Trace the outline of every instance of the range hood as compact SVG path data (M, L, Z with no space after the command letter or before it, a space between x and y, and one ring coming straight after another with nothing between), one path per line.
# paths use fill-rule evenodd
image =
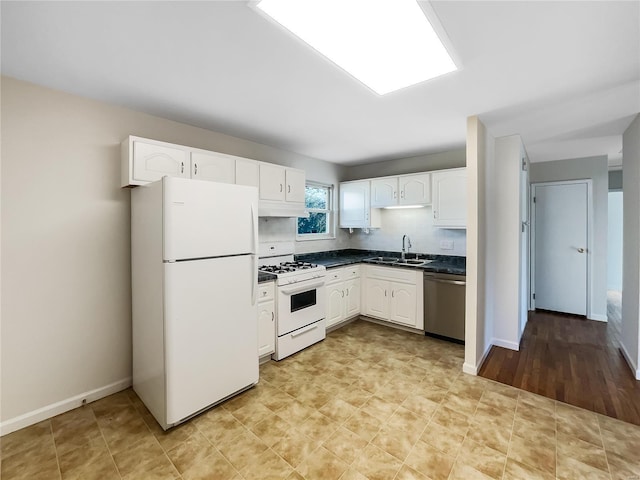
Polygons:
M304 204L300 203L272 201L266 201L262 200L259 202L258 217L299 217L308 218L309 214L305 211Z

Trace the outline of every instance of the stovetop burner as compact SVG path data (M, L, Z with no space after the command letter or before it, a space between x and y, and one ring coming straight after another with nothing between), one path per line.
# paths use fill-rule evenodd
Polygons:
M283 262L278 265L267 265L259 267L260 271L276 274L283 274L288 273L315 268L318 266L308 262L296 261L291 262Z

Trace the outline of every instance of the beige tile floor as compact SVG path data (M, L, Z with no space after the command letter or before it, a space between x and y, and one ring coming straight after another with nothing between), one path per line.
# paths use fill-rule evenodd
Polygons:
M131 389L1 438L2 479L102 479L292 479L352 480L407 479L640 479L640 428L491 381L461 373L463 347L359 320L330 334L325 341L280 362L262 365L260 385L168 432L163 432Z

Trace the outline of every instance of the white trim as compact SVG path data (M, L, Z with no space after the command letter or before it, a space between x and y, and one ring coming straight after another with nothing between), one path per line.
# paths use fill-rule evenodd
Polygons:
M515 342L499 339L494 338L491 343L495 346L501 347L516 351L519 351L519 344Z
M625 359L630 368L635 375L635 380L640 380L640 370L627 351L623 343L619 341L620 347L620 351L622 352L623 356Z
M132 378L128 377L119 381L66 399L26 413L0 423L0 436L2 436L74 409L83 405L83 401L90 403L128 388L132 385Z
M479 361L478 361L476 366L471 365L465 362L462 369L464 373L472 375L477 376L479 371L484 363L493 345L494 344L490 343L483 354Z
M592 314L591 316L587 317L590 320L598 321L603 322L608 322L608 318L607 315L597 314Z
M531 184L530 213L531 220L530 243L530 308L535 311L535 301L532 296L535 292L535 237L536 215L534 199L536 196L536 187L541 186L579 184L586 184L587 188L587 243L586 248L587 256L586 278L587 284L585 312L586 311L586 318L593 319L602 315L598 314L592 314L592 307L591 303L593 290L594 273L594 258L592 250L593 243L593 225L594 221L593 200L593 183L592 179L579 179L577 180L566 180L546 182L537 182Z

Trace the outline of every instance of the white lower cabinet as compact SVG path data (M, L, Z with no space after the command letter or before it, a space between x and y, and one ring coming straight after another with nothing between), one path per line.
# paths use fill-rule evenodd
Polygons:
M366 265L364 269L363 281L365 286L363 295L364 313L368 316L422 330L424 329L423 310L423 271L418 269L406 269Z
M263 283L258 285L258 356L261 357L275 353L275 304L274 297L275 289L274 282Z
M360 314L360 297L361 293L360 288L360 265L351 266L331 269L327 272L326 285L326 326L329 327L349 318L356 316Z

